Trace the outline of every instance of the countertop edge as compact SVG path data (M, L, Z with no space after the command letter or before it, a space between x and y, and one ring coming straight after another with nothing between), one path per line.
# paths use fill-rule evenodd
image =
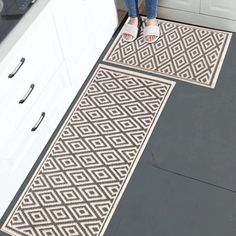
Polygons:
M1 42L0 47L0 62L2 62L2 61L11 49L15 44L21 37L31 24L50 1L51 0L39 0L35 2L31 7L19 21L15 26L9 33L3 41Z

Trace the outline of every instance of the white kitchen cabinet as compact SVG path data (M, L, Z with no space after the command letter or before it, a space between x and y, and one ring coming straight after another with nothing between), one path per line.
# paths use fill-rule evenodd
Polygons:
M64 0L59 0L57 1L53 1L51 6L53 18L58 32L58 36L60 40L61 46L63 48L63 52L66 59L66 62L71 78L74 78L75 87L79 86L83 83L91 68L93 60L89 60L92 53L91 46L91 39L89 27L91 28L93 26L89 23L88 19L90 15L87 6L88 1L80 0L71 0L73 7L69 4L65 4Z
M64 63L62 63L59 69L53 78L49 81L44 90L40 95L32 108L27 113L23 120L12 136L8 138L5 148L1 150L0 155L0 187L5 190L1 192L0 201L1 201L0 208L0 212L4 212L9 203L9 199L12 199L21 185L43 149L55 129L62 118L72 99L70 89L71 91L71 83ZM35 131L31 129L37 125L39 125ZM40 116L44 113L44 117ZM39 120L41 124L37 124Z
M224 1L220 0L202 0L201 3L200 13L207 15L210 15L218 17L226 18L232 20L236 20L236 1L234 0L228 0Z
M44 11L32 24L28 29L16 43L1 63L0 78L0 82L2 86L0 88L0 100L5 97L5 95L12 91L17 92L15 88L17 87L20 91L20 87L36 78L41 82L42 80L42 73L46 73L48 78L54 73L56 69L63 59L63 57L58 40L52 17L49 11ZM24 58L24 62L20 62L22 58ZM8 96L8 100L12 98L12 96ZM50 63L50 67L48 66Z
M183 22L219 29L231 31L236 32L236 0L223 0L225 1L219 0L159 0L158 17L165 19Z
M93 63L94 65L101 53L105 48L105 47L118 26L118 19L116 15L116 11L117 11L115 6L114 1L108 0L103 0L104 4L101 4L101 1L93 0L87 1L88 3L89 14L93 16L90 20L89 19L91 25L87 30L91 36L92 41L90 46L92 50L90 54L90 59L92 59ZM101 18L105 18L102 21ZM93 28L97 28L94 31Z
M3 62L1 68L3 68L0 74L0 108L2 112L0 120L0 133L3 138L0 139L0 147L4 146L6 141L12 134L24 117L26 112L33 106L36 99L43 90L47 82L53 75L61 63L63 59L52 18L48 11L45 11L31 26L28 30L16 44ZM20 58L24 58L25 60L19 68ZM13 77L9 78L9 74L15 74ZM20 69L16 72L15 67Z
M199 13L200 5L200 0L159 0L158 2L159 6L170 8L182 10L186 11L195 12Z
M97 60L117 27L118 23L114 1L108 0L99 1L95 0L91 0L87 1L83 0L70 0L70 4L65 4L65 0L58 0L51 3L52 12L57 30L59 39L61 43L67 66L76 89L81 86Z
M21 35L6 54L7 40L3 44L6 48L0 47L0 107L1 111L0 118L0 188L5 190L0 195L0 218L4 212L37 159L77 93L117 27L118 21L116 17L115 2L108 0L99 1L93 0L69 0L69 4L65 4L65 0L41 0L36 2L23 18L22 22L26 23L26 19L33 20L29 27L25 28ZM13 30L19 34L21 27L20 21ZM27 97L23 104L19 104L20 99ZM31 16L29 12L37 12L37 16ZM40 13L35 10L40 7ZM12 36L9 42L12 46ZM35 88L29 88L33 83ZM3 52L6 57L2 59ZM9 74L14 74L10 79Z

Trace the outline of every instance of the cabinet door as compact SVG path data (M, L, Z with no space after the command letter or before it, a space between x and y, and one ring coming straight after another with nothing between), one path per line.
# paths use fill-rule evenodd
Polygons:
M192 12L199 13L200 7L200 0L159 0L158 3L159 6L164 7L175 9L179 9L181 10L188 11Z
M234 20L236 20L236 1L234 0L224 0L226 1L218 0L201 0L201 8L200 12L203 14L219 17L226 18Z
M34 106L30 111L22 124L8 140L6 146L0 150L0 189L2 190L0 196L0 219L4 212L21 185L43 149L73 99L71 96L71 85L65 65L63 63L59 70L53 78L49 82L45 88L45 90L40 96ZM43 111L45 115L37 129L35 131L31 131L39 119Z
M95 29L93 29L88 20L91 16L87 7L87 1L79 0L71 0L69 4L65 4L65 0L57 0L53 1L52 8L52 12L56 26L59 38L63 51L68 69L72 79L75 84L75 87L79 88L79 84L83 83L92 65L91 63L90 56L92 55L91 44L92 43L91 32Z
M70 0L70 4L66 4L64 0L56 0L51 2L52 11L59 38L71 78L74 84L74 87L78 90L88 75L108 41L111 37L117 25L117 19L115 5L114 1L108 0L99 1L97 0Z
M115 30L118 25L118 22L116 14L116 7L114 1L108 0L99 1L97 0L90 0L88 1L87 2L87 7L89 10L92 17L89 19L91 27L95 28L89 32L91 32L92 42L90 46L94 56L89 55L91 59L91 56L94 64L104 49L111 38Z

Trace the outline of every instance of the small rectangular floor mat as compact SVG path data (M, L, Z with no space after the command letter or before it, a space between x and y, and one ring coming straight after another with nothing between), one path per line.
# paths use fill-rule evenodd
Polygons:
M133 43L126 42L122 39L120 31L107 53L104 59L104 61L129 67L144 71L152 72L156 74L165 76L171 78L178 79L203 86L214 88L231 39L232 33L215 30L178 23L169 21L159 20L160 32L160 37L156 43L150 44L144 42L142 28L138 38Z
M19 190L19 198L8 211L8 216L4 216L5 221L0 230L14 236L70 236L74 235L83 236L100 236L104 234L106 228L147 143L175 83L170 81L105 65L99 65L93 74L88 84L76 101L52 142L41 157L39 166L30 179L25 189Z

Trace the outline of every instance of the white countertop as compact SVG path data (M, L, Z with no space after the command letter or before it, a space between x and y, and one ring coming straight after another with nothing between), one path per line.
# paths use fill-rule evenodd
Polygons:
M19 21L16 25L9 33L1 43L0 46L0 63L9 51L17 41L23 34L30 25L38 15L41 11L47 4L50 0L37 0L31 7L24 15Z

